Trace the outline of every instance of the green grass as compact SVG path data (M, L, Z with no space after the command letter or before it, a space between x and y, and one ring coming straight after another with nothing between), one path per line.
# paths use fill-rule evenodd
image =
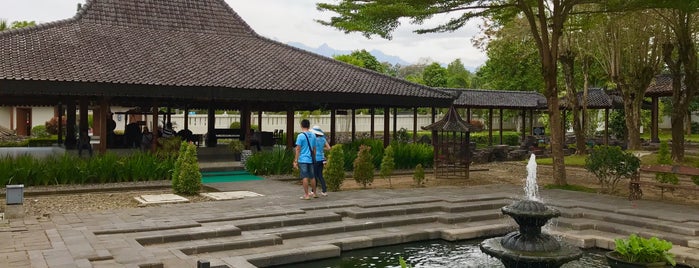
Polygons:
M564 158L564 162L566 166L578 166L583 167L585 164L585 160L587 156L571 155L569 156L565 156ZM552 165L553 163L553 159L551 158L537 158L535 162L539 165Z
M545 189L556 189L572 191L583 192L591 193L595 193L598 191L595 189L583 186L577 185L567 184L569 185L559 185L549 184L544 186Z
M672 140L671 130L669 129L660 129L659 132L658 137L660 141L668 141ZM699 140L699 134L691 134L689 135L685 134L685 141L690 142L698 142ZM646 140L650 140L650 131L645 131L645 132L641 134L641 138Z

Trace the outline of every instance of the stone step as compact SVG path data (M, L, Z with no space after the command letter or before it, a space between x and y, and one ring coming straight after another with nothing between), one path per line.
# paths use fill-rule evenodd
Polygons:
M681 226L675 222L653 218L649 218L638 216L601 211L577 208L577 209L568 210L562 209L561 213L563 217L574 218L581 218L592 219L601 221L635 226L664 232L673 233L691 236L695 236L699 235L699 228Z
M157 232L148 235L135 238L137 242L144 246L156 244L171 243L173 242L206 239L221 237L241 236L241 229L235 226L229 225L223 226L209 226L165 231Z
M267 236L247 237L244 239L234 240L218 238L216 239L210 239L199 245L192 245L176 248L186 255L194 255L203 253L233 250L251 248L257 248L266 246L282 244L282 239L277 236L269 235Z
M502 219L504 216L499 209L490 209L486 210L478 211L473 211L466 213L457 213L447 214L438 218L439 223L450 224L468 222L478 222L486 220Z
M629 225L592 219L565 218L561 217L552 220L554 226L558 226L560 228L569 228L575 230L595 230L612 233L620 234L626 236L634 233L644 237L649 237L653 236L670 241L675 245L688 246L688 240L692 239L692 236L666 232Z
M504 200L489 200L487 201L478 201L471 203L446 203L446 202L415 204L398 205L387 207L371 207L367 208L357 207L348 208L339 212L345 216L356 219L380 217L399 215L404 215L424 213L439 211L452 213L499 209L511 202Z
M248 211L244 212L236 212L224 213L201 218L195 220L199 223L226 222L230 221L252 219L269 217L301 214L305 214L307 212L305 210L293 209L288 210L277 210L253 212Z
M223 222L210 222L205 224L204 226L234 225L235 226L243 231L261 230L288 227L308 225L313 225L321 223L334 222L338 222L342 220L342 217L338 214L328 211L313 211L307 213L265 217L236 220L232 220Z

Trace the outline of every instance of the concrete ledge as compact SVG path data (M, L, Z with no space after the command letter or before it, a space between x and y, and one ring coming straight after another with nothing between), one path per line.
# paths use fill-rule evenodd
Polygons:
M147 245L167 243L190 240L196 240L213 238L222 237L237 236L241 235L241 229L236 227L216 228L212 228L200 227L199 230L190 230L186 233L176 234L172 234L160 235L136 238L135 240L142 245L146 246Z
M293 215L300 214L305 214L306 212L302 210L293 210L289 211L284 211L264 213L258 213L242 214L238 216L222 217L200 219L196 222L203 223L219 222L230 221L241 220L261 218L279 216Z
M446 224L450 224L466 222L470 222L490 220L503 218L505 216L498 210L493 210L489 211L468 212L467 214L450 214L438 217L438 222Z
M220 260L225 263L228 266L232 268L257 268L257 267L250 263L243 257L232 257L228 258L224 258Z
M197 227L201 227L201 224L195 222L193 223L181 223L163 222L161 223L157 223L156 222L157 226L135 226L131 228L118 228L99 230L93 231L93 234L98 235L104 235L115 234L128 233L147 232L164 230L179 229L183 229ZM184 222L189 222L188 220Z
M468 240L466 239L483 238L497 236L501 236L517 229L517 227L513 224L493 224L495 225L482 226L465 228L457 229L453 229L445 230L441 231L441 239L449 241Z
M282 244L282 239L277 236L268 236L263 238L251 239L231 242L221 243L207 244L198 246L182 248L178 249L178 250L187 255L192 255L210 252L224 251L258 247L277 245Z
M688 247L693 248L699 249L699 240L688 240Z
M342 253L339 247L332 245L320 245L318 246L313 246L294 249L263 253L245 256L249 263L258 267L263 267L286 264L303 262L328 258L337 257Z
M284 216L281 218L265 220L257 219L242 223L236 223L235 225L239 228L244 231L267 229L303 225L330 222L338 222L343 219L340 215L333 213L323 213L319 215L310 215L304 214L288 216Z
M24 218L25 213L23 204L17 204L15 205L6 205L4 214L2 218L5 219L20 219Z

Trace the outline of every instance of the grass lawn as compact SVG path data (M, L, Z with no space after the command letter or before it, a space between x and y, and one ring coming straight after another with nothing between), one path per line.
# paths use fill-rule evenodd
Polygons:
M564 162L566 166L577 166L582 167L586 164L585 163L586 156L572 155L564 157ZM537 158L536 161L538 165L552 165L553 159L551 158Z
M671 130L669 129L660 129L659 132L658 137L660 141L668 141L672 140ZM694 134L686 135L685 133L685 141L688 142L699 142L699 134ZM645 131L645 132L641 134L641 138L645 140L650 140L650 131Z

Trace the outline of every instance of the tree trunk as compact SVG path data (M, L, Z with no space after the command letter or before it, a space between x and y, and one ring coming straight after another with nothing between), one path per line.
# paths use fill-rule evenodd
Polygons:
M640 105L638 102L636 94L629 94L624 98L625 120L627 131L627 149L632 150L641 150L640 135ZM626 90L632 90L631 88Z
M563 69L566 88L567 96L567 107L572 110L573 123L573 128L576 140L576 154L583 155L586 153L586 135L585 135L581 120L580 105L578 101L576 87L575 89L574 69L575 55L571 50L567 50L560 55L560 60Z

